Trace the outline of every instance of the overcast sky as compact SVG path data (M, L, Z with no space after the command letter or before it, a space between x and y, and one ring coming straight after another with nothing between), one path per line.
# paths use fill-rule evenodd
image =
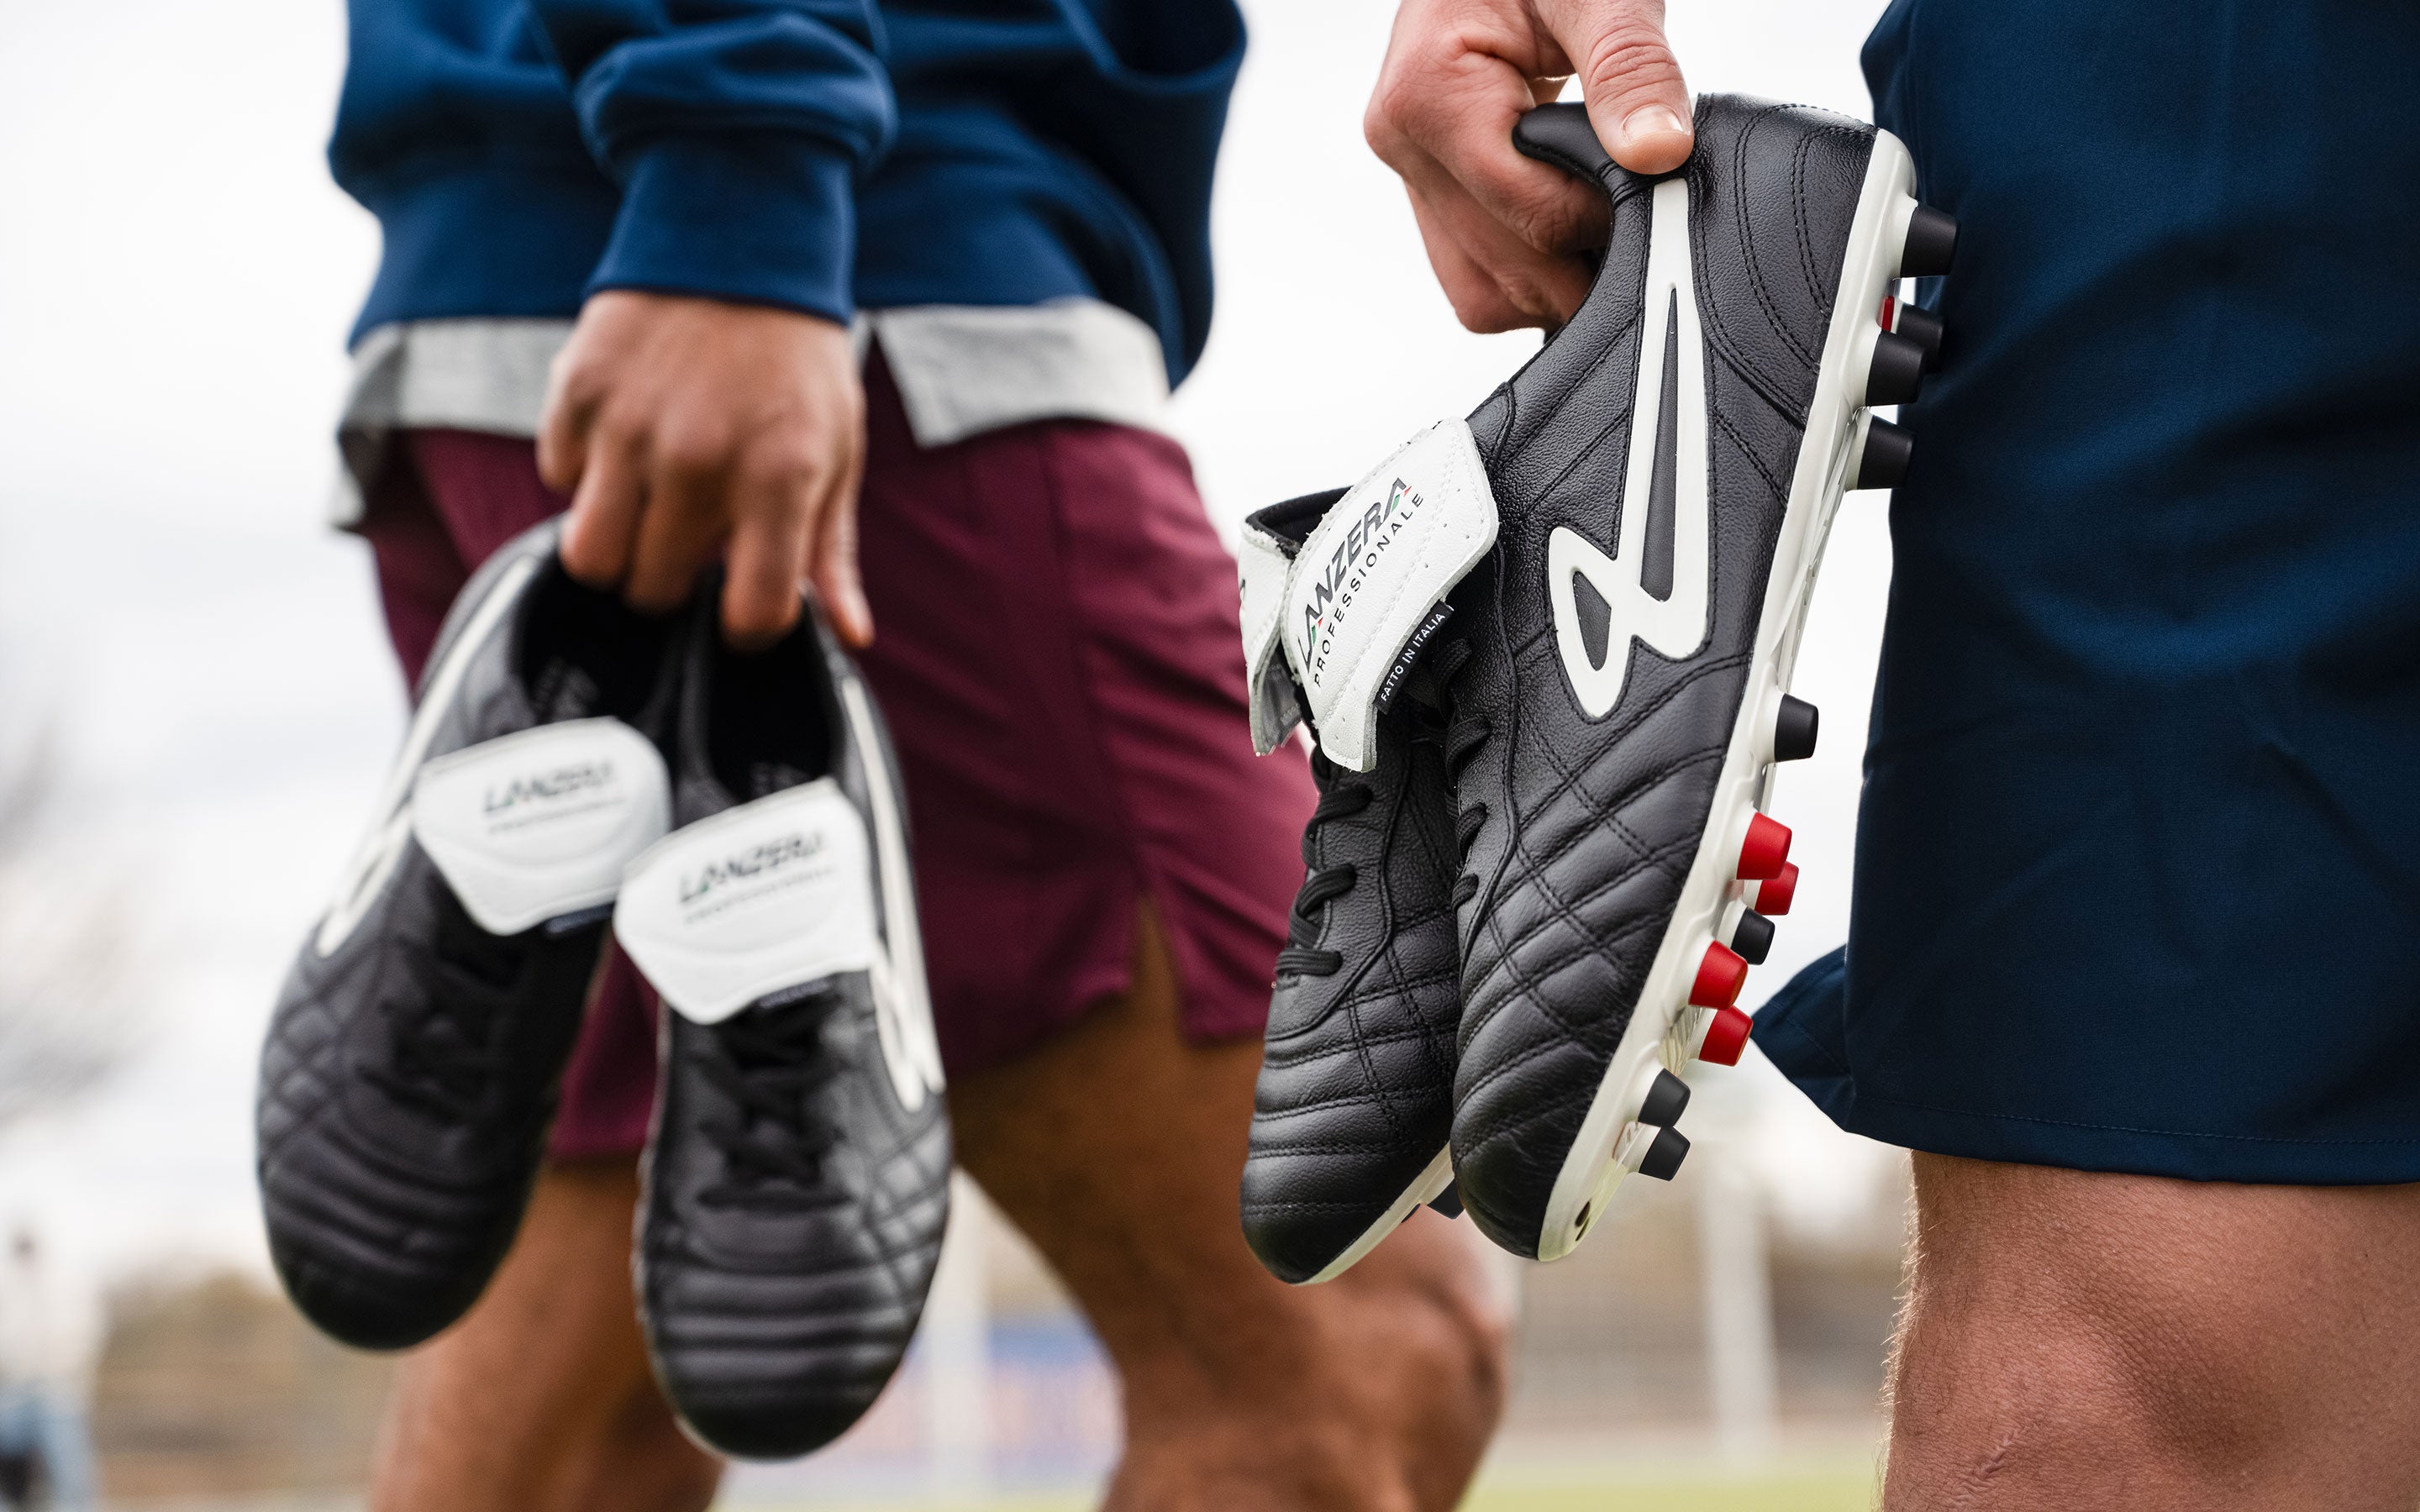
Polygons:
M249 1171L251 1081L260 1031L280 974L358 831L400 727L401 689L379 628L365 551L321 523L334 460L328 438L346 372L341 342L377 255L376 227L327 181L322 157L344 44L338 0L128 0L107 7L0 1L0 729L55 718L69 761L62 822L39 860L45 880L115 900L143 942L144 1027L132 1064L86 1106L0 1142L0 1212L31 1211L112 1273L165 1260L261 1262ZM1462 333L1432 283L1400 189L1362 146L1357 121L1387 33L1388 0L1246 0L1254 37L1219 174L1219 312L1207 357L1177 400L1176 420L1222 530L1260 502L1357 477L1417 428L1469 409L1535 347L1535 337ZM1776 803L1807 878L1750 1002L1843 937L1857 762L1888 567L1880 495L1855 495L1842 510L1796 686L1824 710L1823 752L1786 773ZM1674 33L1694 87L1778 96L1867 115L1854 53L1880 0L1675 0ZM1731 1079L1767 1178L1808 1219L1864 1180L1871 1161L1756 1066Z

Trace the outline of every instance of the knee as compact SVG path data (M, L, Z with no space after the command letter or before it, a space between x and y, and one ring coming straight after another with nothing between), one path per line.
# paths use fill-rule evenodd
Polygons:
M2396 1371L2371 1371L2363 1338L2413 1336L2396 1324L2420 1322L2420 1307L2385 1320L2357 1273L2324 1286L2331 1252L2381 1249L2369 1213L2285 1189L2237 1188L1919 1157L1917 1248L1894 1370L1890 1505L1927 1505L1992 1489L2036 1489L2042 1505L2099 1506L2113 1477L2193 1504L2195 1496L2361 1460L2372 1472L2411 1460L2414 1444L2351 1443L2343 1420L2386 1399L2420 1406Z
M1321 1456L1333 1463L1342 1483L1361 1488L1345 1505L1373 1509L1445 1509L1457 1505L1501 1417L1507 1392L1512 1316L1508 1297L1466 1228L1423 1222L1327 1289L1333 1291L1315 1359L1305 1361L1303 1382L1328 1406L1324 1415L1302 1412L1293 1420ZM1373 1466L1390 1466L1396 1473L1372 1474Z

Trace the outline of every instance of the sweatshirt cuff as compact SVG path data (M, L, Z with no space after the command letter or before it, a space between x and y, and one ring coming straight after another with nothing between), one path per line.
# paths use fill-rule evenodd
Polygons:
M666 136L637 154L628 173L613 234L586 292L623 287L790 308L847 324L855 312L851 288L855 237L852 159L845 150L813 137L721 134Z

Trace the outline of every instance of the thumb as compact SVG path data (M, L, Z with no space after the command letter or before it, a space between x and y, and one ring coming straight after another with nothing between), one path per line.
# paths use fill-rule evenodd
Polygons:
M1682 166L1693 147L1690 100L1680 65L1665 39L1663 0L1568 0L1550 16L1550 28L1578 73L1592 128L1616 162L1636 174L1663 174Z

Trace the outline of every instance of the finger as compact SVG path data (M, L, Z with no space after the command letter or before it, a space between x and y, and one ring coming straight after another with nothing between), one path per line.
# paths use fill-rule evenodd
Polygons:
M1603 189L1520 153L1512 141L1514 126L1537 100L1529 76L1503 62L1468 58L1462 69L1437 72L1432 85L1384 80L1364 122L1372 146L1415 190L1443 200L1450 183L1534 253L1559 255L1606 243L1608 208Z
M583 385L568 378L569 371L559 357L551 373L537 434L537 462L542 480L558 493L571 493L580 486L585 470L590 434L596 416L596 403Z
M667 612L689 601L698 574L715 553L730 517L726 489L729 471L711 447L660 440L652 453L645 506L639 518L624 594L630 606L649 613Z
M800 612L800 589L814 523L794 497L807 481L796 472L779 469L755 469L742 475L734 502L738 522L729 547L721 609L725 640L739 649L759 649L779 640L794 626Z
M1535 327L1557 327L1568 320L1585 300L1594 281L1586 267L1575 259L1541 254L1515 236L1455 186L1448 184L1413 192L1414 210L1433 268L1465 328L1484 332Z
M852 447L845 469L821 508L810 569L818 597L844 643L853 650L863 650L874 639L873 615L862 587L858 560L858 510L861 493L863 461L862 449Z
M1546 17L1549 28L1576 67L1592 127L1613 159L1623 167L1640 174L1663 174L1682 166L1693 147L1690 100L1680 66L1665 37L1663 0L1620 0L1616 4L1588 3L1556 5Z
M644 505L644 459L635 440L614 434L591 438L584 447L589 459L580 474L558 549L566 569L575 579L595 588L609 589L622 583L628 572L638 523Z

